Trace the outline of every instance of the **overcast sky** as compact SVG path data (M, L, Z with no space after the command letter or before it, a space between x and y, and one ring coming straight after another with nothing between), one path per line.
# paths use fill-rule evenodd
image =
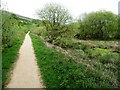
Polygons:
M111 11L116 14L118 14L118 3L120 0L2 0L2 4L3 2L5 6L5 3L7 3L7 7L10 12L13 12L20 15L32 18L37 18L36 12L38 9L42 9L46 3L50 3L54 2L60 4L69 10L70 14L73 15L74 18L79 16L81 14L86 12L87 13L94 11L104 10Z

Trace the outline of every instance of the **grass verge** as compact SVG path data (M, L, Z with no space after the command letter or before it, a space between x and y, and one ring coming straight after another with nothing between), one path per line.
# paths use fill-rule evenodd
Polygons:
M24 38L24 34L19 40L14 42L14 43L11 47L5 48L2 52L2 88L5 88L5 85L8 83L10 72L12 68L13 64L16 60L18 56L18 52L20 47L23 42Z
M110 81L106 78L103 78L99 73L98 71L96 72L90 69L79 63L74 62L70 57L66 56L63 54L51 48L46 47L43 43L41 39L35 36L31 35L32 40L38 64L41 71L42 76L44 83L47 88L112 88L116 87L113 83L109 82Z

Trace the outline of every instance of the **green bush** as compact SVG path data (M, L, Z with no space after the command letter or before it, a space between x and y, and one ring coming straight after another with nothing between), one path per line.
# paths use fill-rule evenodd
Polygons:
M21 21L21 19L16 15L6 11L2 11L2 48L4 51L4 48L11 47L13 47L11 46L15 44L15 41L19 40L22 34L23 35L24 35L26 31L27 32L28 31L28 27L24 25L23 27L20 23Z
M117 15L112 13L113 12L105 11L98 11L96 12L92 12L88 14L85 15L83 19L79 20L79 31L76 35L77 38L80 39L92 39L105 40L116 39L120 38L119 36L118 38L118 17Z

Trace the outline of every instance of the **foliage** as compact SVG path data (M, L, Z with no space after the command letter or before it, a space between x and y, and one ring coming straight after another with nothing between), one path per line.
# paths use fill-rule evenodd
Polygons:
M2 14L2 34L3 32L2 36L3 38L2 39L2 43L4 47L6 47L10 45L12 45L10 44L14 41L12 41L14 37L14 33L12 28L12 24L14 28L14 23L16 23L14 19L13 18L12 16L11 18L11 14L5 11L3 11ZM10 42L10 40L11 40L11 41Z
M72 56L77 58L81 60L83 64L84 63L89 65L97 71L95 72L103 73L105 74L101 76L105 78L108 78L109 82L110 82L117 86L118 84L118 71L119 71L117 67L118 67L119 63L119 53L115 53L110 50L112 49L108 49L93 47L95 48L89 47L87 44L87 46L83 44L80 44L79 42L79 46L81 47L77 48L70 48L67 50L71 50ZM114 79L110 79L112 78L114 77ZM84 47L86 48L83 48Z
M60 38L63 33L66 33L66 29L67 30L65 26L65 24L69 23L72 18L67 10L63 7L57 4L56 4L50 3L52 4L46 4L44 8L42 10L38 11L38 17L39 15L40 19L43 19L43 22L48 32L48 35L47 35L49 39L49 42L53 42L53 40L57 39L55 38Z
M103 11L99 11L97 12L93 12L88 14L81 20L79 20L80 26L79 28L80 30L78 34L76 36L81 39L100 39L107 40L112 38L120 38L120 37L118 37L118 16L112 13L113 12Z
M91 69L86 67L82 64L77 63L69 57L62 54L53 49L46 47L43 43L41 39L35 36L31 35L32 40L33 44L33 45L37 59L38 64L41 71L42 77L47 88L80 88L105 88L110 87L108 88L116 87L115 84L110 82L110 79L104 78L96 69L95 71ZM108 77L107 75L106 77Z
M27 22L22 20L14 14L10 13L6 11L2 11L2 47L4 51L4 48L9 47L10 47L14 44L17 39L18 41L21 36L22 33L24 36L25 32L29 31L27 30L28 28L28 26L26 26L27 24Z
M36 35L41 36L44 38L46 38L48 32L47 31L45 27L46 26L40 25L39 26L39 22L36 24L31 25L30 32Z
M51 3L52 4L46 4L44 8L42 10L38 11L38 15L41 19L46 20L48 20L48 23L52 30L53 29L54 29L60 26L60 25L64 25L64 24L68 23L71 18L71 17L66 9L61 6L60 5Z

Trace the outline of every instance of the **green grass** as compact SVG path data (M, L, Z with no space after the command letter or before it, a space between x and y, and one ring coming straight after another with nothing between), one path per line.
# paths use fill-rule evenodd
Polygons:
M8 83L10 72L14 63L16 60L18 56L18 52L21 45L24 39L24 34L19 40L15 41L13 45L11 47L5 48L4 49L2 52L2 88L5 88L5 85Z
M91 48L98 48L109 49L113 51L116 50L118 50L118 41L116 40L111 41L107 41L93 40L79 40L73 39L77 42L81 42L80 43L85 45Z
M75 48L70 49L72 52L72 56L74 56L81 59L82 61L83 62L90 65L92 67L98 72L100 73L104 73L105 75L102 77L107 78L108 78L109 82L113 83L114 86L117 86L118 82L118 71L119 57L119 53L115 53L113 52L109 49L98 48L96 47L97 48L92 48L88 46L87 45L85 49L84 47L83 49L84 45L78 49L73 49Z
M75 62L70 57L66 56L59 52L51 48L46 47L43 43L41 39L35 36L31 35L32 40L33 44L33 45L37 59L38 64L41 72L44 83L47 88L104 88L111 88L116 87L114 83L110 82L108 78L105 78L99 74L99 71L93 70L89 68L88 68L82 64Z

